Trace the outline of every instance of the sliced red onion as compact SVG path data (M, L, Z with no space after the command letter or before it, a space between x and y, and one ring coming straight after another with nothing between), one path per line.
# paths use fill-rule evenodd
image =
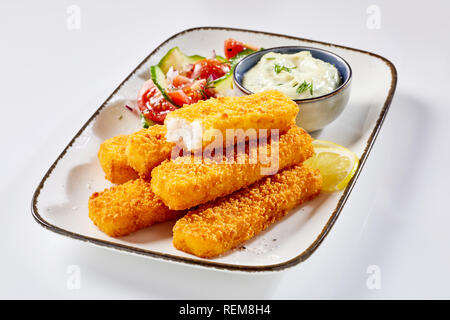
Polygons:
M172 83L174 78L179 74L177 70L174 70L172 66L171 66L167 72L166 77L167 81L170 83Z
M125 109L126 108L131 112L136 115L140 114L139 113L138 110L135 109L135 108L128 106L130 105L125 105Z
M199 75L201 70L201 66L199 64L195 64L194 66L194 70L193 70L191 78L196 79Z

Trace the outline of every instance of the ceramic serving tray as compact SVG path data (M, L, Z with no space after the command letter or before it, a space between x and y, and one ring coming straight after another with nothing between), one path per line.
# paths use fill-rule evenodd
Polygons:
M144 59L96 111L70 142L45 174L34 194L32 201L32 213L37 222L46 228L62 235L119 251L137 254L168 261L235 271L277 271L296 265L311 256L325 238L341 212L347 199L353 188L382 125L395 91L397 78L396 70L392 63L379 55L347 47L289 36L256 31L217 27L200 27L183 31L166 40ZM214 48L219 55L223 50L223 41L228 38L232 38L264 48L298 45L322 48L333 52L344 58L353 70L352 91L349 103L338 119L319 132L314 133L315 138L333 141L350 149L360 157L360 165L355 175L345 190L335 193L323 194L302 206L293 210L287 216L253 239L224 255L214 259L202 259L177 250L172 246L172 229L174 222L162 223L121 238L112 238L101 232L88 217L88 199L91 194L111 186L105 178L97 158L98 147L104 140L120 134L128 134L140 129L141 125L138 117L127 109L125 105L136 107L137 92L145 80L149 78L149 67L157 62L172 47L177 46L188 55L197 54L210 57Z

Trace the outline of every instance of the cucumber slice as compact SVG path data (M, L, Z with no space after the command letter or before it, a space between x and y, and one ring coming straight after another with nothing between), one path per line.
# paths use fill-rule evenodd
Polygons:
M217 54L215 59L223 63L227 62L229 61L225 58L221 56L218 55Z
M162 58L158 64L158 66L165 75L171 66L172 67L177 70L183 69L186 65L194 63L205 58L201 56L197 55L188 56L183 53L178 47L174 47L168 51L164 57Z
M233 69L231 69L229 73L218 79L217 79L213 82L214 84L214 88L217 93L222 96L227 96L229 92L229 91L233 89Z
M230 71L222 77L217 79L213 82L216 91L219 95L226 96L230 90L234 89L233 88L233 72L236 65L241 59L256 51L249 49L245 49L245 50L239 53L234 57L230 59L229 63L230 63L231 67ZM219 56L215 57L218 58Z
M237 54L237 55L230 59L230 63L232 67L233 68L240 60L246 56L247 56L255 52L257 52L256 51L249 49L245 49Z
M155 65L150 67L151 78L154 83L161 93L166 100L175 106L180 107L171 100L167 93L167 84L165 75L161 68L157 65Z

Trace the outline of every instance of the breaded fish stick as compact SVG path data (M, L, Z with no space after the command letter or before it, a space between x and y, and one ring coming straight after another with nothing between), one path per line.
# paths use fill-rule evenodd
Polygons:
M113 183L118 184L124 183L124 182L138 178L138 173L133 168L129 166L125 151L126 143L128 139L128 135L121 135L107 140L102 143L99 149L98 156L99 161L102 168L105 173L105 178Z
M167 131L164 125L154 125L147 129L143 129L129 136L126 147L126 156L128 160L128 164L135 170L138 172L141 177L148 178L150 177L151 171L155 166L159 165L162 161L170 158L172 149L175 144L166 141L165 136Z
M149 182L142 179L129 181L121 185L114 186L99 193L95 192L90 198L88 204L90 218L98 228L110 236L115 237L124 236L143 228L150 226L156 223L175 219L182 216L185 212L169 210L158 197L154 195Z
M286 167L303 162L313 155L312 139L307 132L294 125L289 131L280 136L278 141L274 140L271 144L259 145L252 148L246 152L240 153L234 163L225 159L221 162L214 162L207 158L200 159L188 156L167 160L153 170L151 184L153 192L160 197L169 208L175 210L187 209L229 194L239 189L249 185L269 174L273 174ZM271 164L263 163L264 155L268 155L267 159L271 160ZM276 169L270 173L269 167Z
M180 120L190 123L197 121L203 128L203 146L207 146L214 140L212 136L214 130L220 130L223 134L224 141L226 137L226 129L240 129L244 131L248 129L278 129L284 133L292 124L298 111L298 107L293 101L283 94L277 91L269 91L243 97L223 97L216 99L211 99L181 108L168 114L167 127L174 130L186 128L188 133L191 128L181 127ZM149 128L141 130L129 136L126 148L126 155L128 159L128 164L144 178L149 178L152 169L166 159L170 158L175 142L167 142L166 137L167 130L166 126L155 125ZM196 142L200 147L202 141ZM187 133L184 137L191 135Z
M183 217L177 221L173 229L173 243L176 248L203 258L210 258L215 257L239 245L253 237L286 215L289 210L317 195L320 191L322 179L319 171L300 164L284 170L276 175L267 177L249 187L227 196L201 206L189 212Z
M186 105L181 108L171 112L167 115L164 123L166 126L169 134L167 136L168 141L177 142L178 135L173 136L173 133L180 131L184 132L183 137L183 142L188 150L196 150L206 147L215 140L216 130L220 132L225 139L227 130L234 129L240 129L244 130L251 129L279 129L281 133L286 132L294 122L299 109L298 105L294 102L289 97L278 91L273 90L240 97L221 97L214 99L210 99L190 105ZM197 133L201 127L201 134Z

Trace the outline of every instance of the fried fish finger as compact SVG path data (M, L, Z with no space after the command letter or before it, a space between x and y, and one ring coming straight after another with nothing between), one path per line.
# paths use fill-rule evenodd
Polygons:
M159 125L154 125L147 129L143 129L129 136L126 147L126 155L129 165L138 172L141 177L148 178L150 177L151 171L155 166L159 165L162 161L170 158L172 149L175 144L170 142L167 142L165 138L166 130L165 126Z
M282 132L286 132L294 122L299 109L297 104L284 94L275 90L239 97L221 97L214 99L210 99L190 105L186 105L181 108L171 112L167 115L164 123L167 127L168 133L167 137L168 141L177 142L180 137L176 132L183 132L182 140L188 150L196 150L207 147L215 140L216 132L219 131L223 137L226 137L226 130L239 129L244 130L251 129L255 130L262 129L278 129Z
M90 198L88 204L90 218L98 228L110 236L115 237L124 236L143 228L150 226L156 223L172 220L178 218L185 212L169 210L157 196L151 191L151 187L149 182L142 179L136 179L100 192L95 192Z
M320 191L322 179L319 171L300 164L284 170L276 175L267 177L251 186L236 192L231 195L215 200L189 212L183 217L177 221L173 229L173 243L175 248L202 258L213 258L243 243L256 235L286 215L289 210L316 196Z
M160 197L169 208L175 210L184 210L229 194L239 189L249 185L269 174L268 164L264 163L262 155L269 155L270 167L276 169L271 174L286 167L303 162L314 154L312 139L306 131L296 126L292 126L290 130L279 137L279 141L273 140L271 144L260 144L243 153L239 153L235 161L229 162L226 157L222 162L212 161L208 158L198 160L191 156L179 157L175 159L167 160L153 170L151 184L153 192Z
M103 142L99 148L98 157L100 164L105 174L105 178L113 183L118 184L124 183L124 182L138 178L138 173L128 164L128 160L125 151L126 144L128 139L128 135L120 135Z

